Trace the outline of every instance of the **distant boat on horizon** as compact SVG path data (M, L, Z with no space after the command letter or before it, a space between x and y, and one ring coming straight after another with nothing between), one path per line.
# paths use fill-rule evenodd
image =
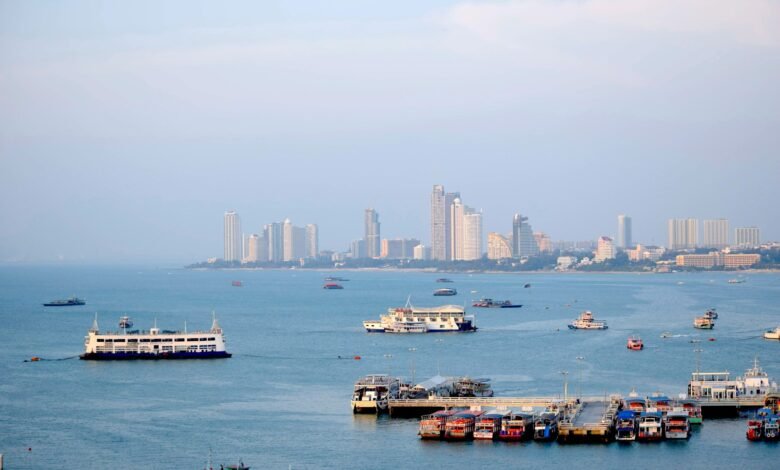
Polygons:
M85 305L87 301L74 296L67 299L61 300L53 300L47 303L44 303L43 306L50 307L75 306Z

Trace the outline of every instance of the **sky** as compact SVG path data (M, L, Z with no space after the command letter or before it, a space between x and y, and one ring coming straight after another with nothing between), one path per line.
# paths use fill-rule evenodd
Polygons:
M246 233L259 232L263 224L290 218L295 225L319 224L321 249L344 250L363 235L363 211L370 206L379 211L383 237L430 239L430 193L434 183L460 193L465 204L484 211L484 231L510 232L512 215L518 211L555 240L584 240L616 235L618 213L632 216L635 242L665 244L667 218L728 218L733 227L758 225L764 240L780 240L780 91L780 2L773 0L677 0L331 1L137 1L129 2L0 0L0 263L187 263L222 255L224 211L238 210Z

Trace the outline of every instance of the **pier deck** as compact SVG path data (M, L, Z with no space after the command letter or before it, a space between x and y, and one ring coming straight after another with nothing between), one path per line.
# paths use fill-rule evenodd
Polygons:
M545 408L555 406L559 408L564 406L563 400L556 397L436 397L438 398L408 399L389 399L388 404L390 416L419 416L440 410L454 408L468 408L475 409L496 408L515 409L520 410L526 408ZM568 400L569 406L573 406L574 400Z
M573 412L564 418L559 427L558 441L563 443L570 442L599 441L608 442L612 439L614 431L614 418L620 406L620 398L613 395L610 399L598 398L584 399L574 408Z

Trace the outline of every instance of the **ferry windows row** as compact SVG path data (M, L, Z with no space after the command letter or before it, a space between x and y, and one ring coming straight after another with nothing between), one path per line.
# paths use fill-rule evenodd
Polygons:
M100 343L106 342L111 343L118 343L131 342L133 343L138 342L142 342L146 343L150 342L154 343L167 342L173 342L173 339L169 338L162 338L148 339L144 338L140 339L121 339L117 338L113 339L109 339L97 338L96 341ZM214 341L217 339L214 337L207 338L190 338L186 340L191 342L202 341ZM175 342L180 342L185 341L185 338L176 338Z

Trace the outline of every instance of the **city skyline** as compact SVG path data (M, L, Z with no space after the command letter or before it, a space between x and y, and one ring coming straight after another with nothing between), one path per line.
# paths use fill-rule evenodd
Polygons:
M52 14L47 3L3 2L0 6L0 86L0 262L161 262L181 265L209 254L220 256L221 234L213 228L225 210L235 208L242 214L245 233L259 232L263 221L293 219L318 223L321 248L344 249L344 244L363 235L361 212L372 206L381 214L385 239L413 237L430 244L430 185L436 182L463 193L467 203L482 209L484 232L507 233L506 221L518 212L555 240L593 240L600 236L616 237L615 215L631 214L633 241L664 246L668 218L728 219L730 227L760 226L762 240L780 240L780 220L768 207L780 198L776 177L780 172L780 94L775 93L780 77L779 3L747 0L737 9L727 2L637 2L631 9L616 2L507 1L364 4L349 1L318 5L246 3L233 10L214 4L191 5L173 0L161 11L123 2L98 14L90 4L77 2Z

